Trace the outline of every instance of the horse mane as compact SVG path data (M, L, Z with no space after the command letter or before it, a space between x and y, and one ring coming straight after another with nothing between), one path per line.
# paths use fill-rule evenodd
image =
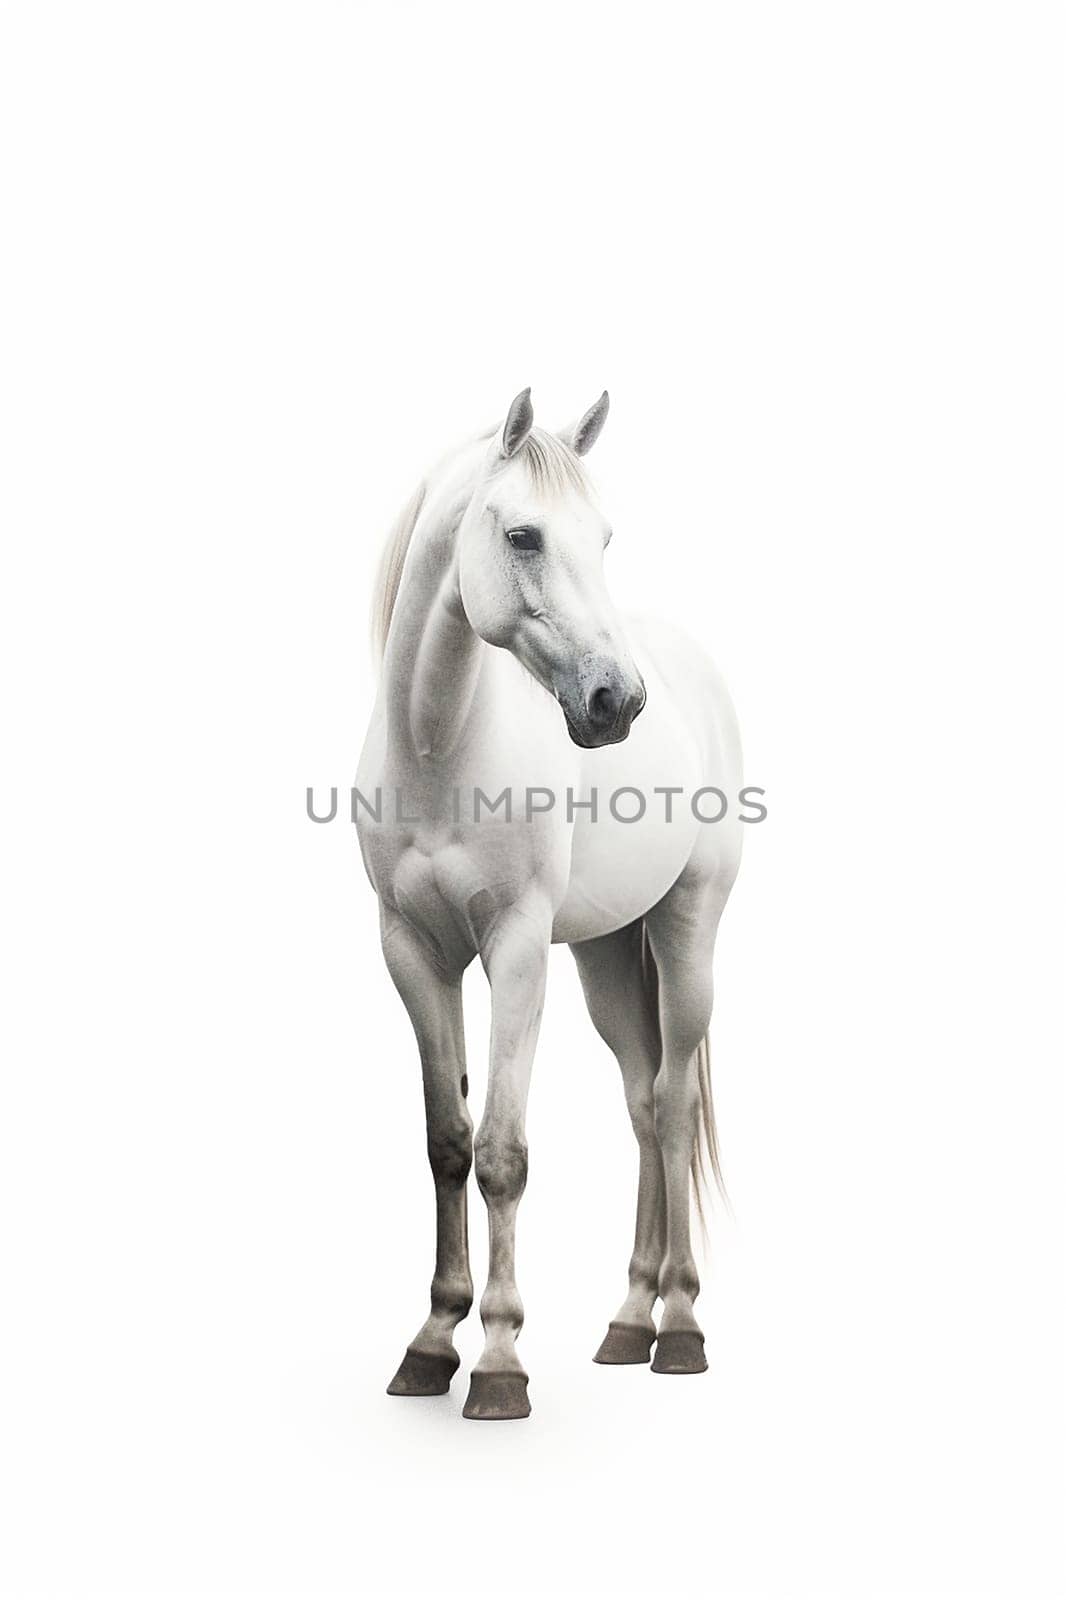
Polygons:
M380 558L372 602L371 629L375 655L379 661L383 655L407 554L415 527L426 497L428 485L425 479L417 488L401 512L388 536Z
M371 629L375 654L379 662L383 656L408 551L429 490L429 479L424 479L404 507L389 533L380 558L372 600ZM581 460L568 444L546 430L534 426L514 458L515 463L525 465L533 489L552 497L573 489L587 497L592 488ZM496 435L497 425L476 437L486 441Z

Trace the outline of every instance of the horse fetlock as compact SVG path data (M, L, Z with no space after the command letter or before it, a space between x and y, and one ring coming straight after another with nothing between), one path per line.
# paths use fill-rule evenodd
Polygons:
M480 1305L481 1319L487 1334L507 1330L514 1336L521 1330L524 1320L524 1307L514 1283L491 1283L486 1286Z
M473 1282L469 1276L464 1277L439 1275L434 1277L431 1286L431 1308L434 1315L454 1323L466 1317L473 1304Z
M685 1256L666 1255L659 1274L659 1293L664 1302L664 1306L671 1304L686 1304L690 1306L700 1292L700 1283L694 1259L691 1255Z
M628 1276L631 1290L636 1293L645 1294L650 1293L653 1300L658 1291L660 1276L660 1258L658 1254L653 1256L642 1251L635 1251L630 1260Z

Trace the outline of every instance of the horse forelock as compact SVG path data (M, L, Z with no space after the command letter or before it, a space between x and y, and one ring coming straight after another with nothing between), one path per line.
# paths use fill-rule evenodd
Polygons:
M581 460L569 446L550 432L534 427L516 457L516 462L525 466L533 487L539 491L557 494L572 490L586 496L590 493L591 486Z

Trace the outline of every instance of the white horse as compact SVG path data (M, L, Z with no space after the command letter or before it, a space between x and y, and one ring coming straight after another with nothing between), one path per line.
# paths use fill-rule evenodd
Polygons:
M429 474L402 515L383 556L375 611L384 670L357 777L360 846L379 903L381 942L389 972L409 1012L421 1057L430 1163L436 1188L437 1247L428 1318L409 1346L388 1393L422 1395L446 1393L459 1362L452 1335L474 1300L467 1241L466 1183L472 1160L489 1219L489 1273L480 1307L486 1345L473 1372L464 1417L499 1419L529 1415L527 1379L514 1346L524 1318L513 1269L516 1213L527 1175L525 1112L551 942L571 944L593 1023L618 1059L639 1152L637 1216L628 1292L595 1359L604 1363L647 1362L657 1340L653 1371L690 1374L707 1368L693 1307L699 1284L690 1238L690 1167L698 1182L704 1141L718 1178L706 1039L712 1004L712 956L719 919L739 866L741 829L734 811L717 822L694 797L709 784L733 796L740 781L739 738L726 690L704 652L665 624L631 621L624 630L605 589L602 556L612 532L594 500L581 459L597 439L608 411L607 393L574 425L557 436L535 427L529 389L516 397L502 426L451 453ZM475 1139L468 1111L461 975L479 955L491 985L491 1037L485 1110ZM652 1315L658 1297L664 1302L658 1331Z

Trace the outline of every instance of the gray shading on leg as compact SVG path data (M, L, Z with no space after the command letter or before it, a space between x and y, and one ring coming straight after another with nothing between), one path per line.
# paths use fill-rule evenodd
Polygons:
M484 1112L475 1143L475 1172L488 1212L489 1234L488 1278L480 1309L486 1339L483 1352L473 1371L464 1417L481 1420L508 1420L530 1415L526 1375L514 1346L525 1316L515 1280L515 1236L517 1209L527 1178L525 1115L531 1069L543 1006L552 915L546 902L535 901L510 908L493 925L483 947L482 958L491 987L492 1015L489 1078Z
M629 1265L629 1290L594 1358L600 1365L647 1364L657 1334L652 1315L657 1295L666 1234L665 1182L662 1155L655 1127L654 1084L661 1052L654 970L649 969L643 924L638 921L611 935L572 946L590 1016L601 1037L616 1056L621 1071L627 1106L640 1153L634 1246Z
M468 1249L466 1186L472 1160L472 1121L466 1103L466 1071L460 974L441 974L421 938L395 914L383 923L382 945L389 971L411 1017L421 1057L429 1158L436 1191L436 1258L430 1293L430 1315L412 1341L387 1391L391 1395L426 1396L446 1393L460 1361L453 1341L454 1329L470 1310L474 1296Z
M659 980L659 1013L662 1036L662 1060L654 1089L654 1117L664 1165L666 1204L666 1247L658 1285L663 1307L652 1371L681 1375L705 1371L704 1339L692 1307L701 1287L690 1241L690 1172L697 1133L700 1102L696 1053L709 1027L713 997L712 961L717 928L731 881L688 871L645 919Z

